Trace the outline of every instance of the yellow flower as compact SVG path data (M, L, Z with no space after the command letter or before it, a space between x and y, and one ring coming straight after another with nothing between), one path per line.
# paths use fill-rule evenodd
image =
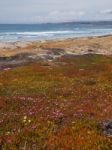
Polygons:
M28 122L31 123L31 120L29 118Z
M24 124L26 121L27 120L23 120Z
M24 116L23 119L26 120L27 118L27 116Z

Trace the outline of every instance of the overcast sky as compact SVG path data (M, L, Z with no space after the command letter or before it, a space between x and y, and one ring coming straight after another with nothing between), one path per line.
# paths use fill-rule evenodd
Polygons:
M29 23L56 22L76 21L93 20L112 20L112 0L0 0L0 23Z

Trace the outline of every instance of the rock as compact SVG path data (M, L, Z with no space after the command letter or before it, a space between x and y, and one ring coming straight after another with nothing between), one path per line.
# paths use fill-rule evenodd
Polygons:
M91 49L88 49L89 54L90 53L93 53L95 51Z
M60 48L42 48L47 51L48 55L49 53L53 55L58 56L65 54L65 50Z
M16 61L26 62L40 60L42 60L42 58L38 55L31 53L19 53L21 54L17 54L13 56L5 57L0 56L0 62L10 63L14 61L15 61L18 62Z
M103 121L102 124L102 128L103 134L107 136L112 137L112 120L105 120L107 121Z

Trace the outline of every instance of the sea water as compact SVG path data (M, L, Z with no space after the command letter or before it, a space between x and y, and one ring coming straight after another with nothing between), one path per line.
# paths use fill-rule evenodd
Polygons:
M62 23L55 23L37 24L0 24L0 42L5 41L9 42L14 41L27 41L42 40L57 39L68 38L79 37L96 36L112 34L112 21L102 21L98 22L80 22Z

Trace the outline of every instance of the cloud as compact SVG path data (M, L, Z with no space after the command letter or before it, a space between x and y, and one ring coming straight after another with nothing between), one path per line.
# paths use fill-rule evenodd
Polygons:
M112 9L106 9L104 10L103 10L99 13L102 14L112 14Z
M91 20L102 20L100 19L107 20L112 20L112 0L84 0L39 0L0 0L0 23L29 23L56 22L78 21Z
M64 22L71 21L80 20L85 14L85 12L83 11L64 11L54 10L56 11L52 11L40 17L41 16L36 16L32 18L32 22L43 22L41 23L46 22Z

